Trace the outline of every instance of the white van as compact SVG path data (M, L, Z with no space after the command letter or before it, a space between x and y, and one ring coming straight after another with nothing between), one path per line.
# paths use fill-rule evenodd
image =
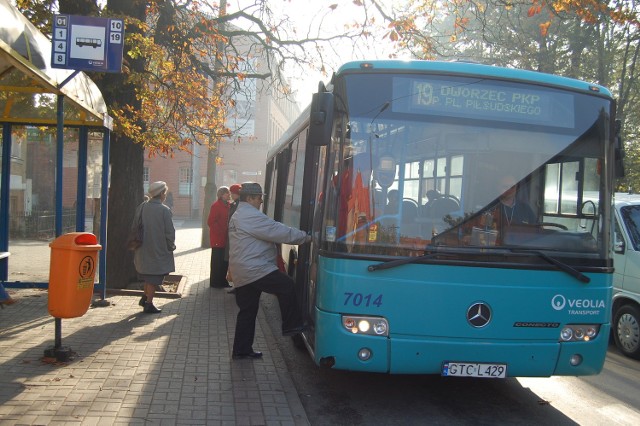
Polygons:
M633 195L621 193L616 193L615 198L614 231L614 280L612 322L612 332L616 345L625 355L640 360L640 194Z

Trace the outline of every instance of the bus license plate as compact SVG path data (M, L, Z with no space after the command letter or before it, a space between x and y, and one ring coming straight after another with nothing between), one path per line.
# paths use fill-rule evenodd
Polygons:
M444 362L442 369L442 376L468 377L489 378L506 378L507 364L502 364L474 363L453 362Z

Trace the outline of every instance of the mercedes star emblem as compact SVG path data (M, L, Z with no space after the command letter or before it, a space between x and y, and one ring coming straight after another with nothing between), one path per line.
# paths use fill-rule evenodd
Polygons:
M485 326L490 322L492 313L490 308L486 303L478 302L471 305L468 309L466 314L467 320L472 326L477 328L481 328Z

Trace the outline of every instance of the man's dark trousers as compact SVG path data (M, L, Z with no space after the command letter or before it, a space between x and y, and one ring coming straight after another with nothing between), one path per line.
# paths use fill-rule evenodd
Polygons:
M213 247L211 252L210 269L210 287L218 287L225 288L230 286L226 278L227 274L228 266L228 262L224 258L225 252L225 248Z
M296 300L293 280L283 272L277 270L247 285L237 287L235 292L236 302L240 310L237 316L236 327L233 348L233 354L240 355L253 352L253 344L255 333L255 323L258 311L260 298L262 292L276 295L278 299L282 321L282 330L288 330L302 326L303 322Z

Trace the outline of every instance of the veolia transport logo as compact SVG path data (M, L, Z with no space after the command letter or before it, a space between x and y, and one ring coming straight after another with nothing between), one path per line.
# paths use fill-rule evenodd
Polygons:
M551 302L553 309L557 310L561 310L565 307L566 303L566 299L563 295L557 294L552 298Z

